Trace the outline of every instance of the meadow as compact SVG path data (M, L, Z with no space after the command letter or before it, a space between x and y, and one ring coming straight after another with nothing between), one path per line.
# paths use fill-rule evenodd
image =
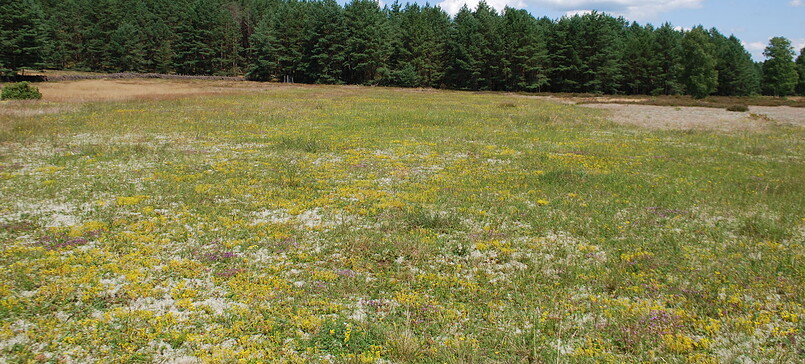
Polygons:
M607 112L512 94L359 87L277 85L219 93L94 101L45 100L37 102L2 102L0 111L0 362L299 362L376 363L805 362L805 128L768 121L767 127L748 130L661 130L614 123Z

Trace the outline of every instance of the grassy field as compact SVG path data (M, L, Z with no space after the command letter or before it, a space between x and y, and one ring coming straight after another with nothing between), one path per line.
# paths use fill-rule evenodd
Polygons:
M0 105L0 321L0 361L87 362L364 362L484 363L625 362L800 362L805 360L805 129L775 125L754 133L647 129L610 123L605 112L513 95L372 88L276 85L249 91L175 98L98 102L5 102Z

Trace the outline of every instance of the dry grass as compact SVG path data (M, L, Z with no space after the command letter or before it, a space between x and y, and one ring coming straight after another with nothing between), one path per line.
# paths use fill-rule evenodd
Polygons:
M103 80L87 80L38 84L44 101L63 102L115 101L134 100L154 100L169 99L180 97L195 96L239 92L277 86L276 84L270 84L250 82L184 80L146 80L142 79L124 80Z

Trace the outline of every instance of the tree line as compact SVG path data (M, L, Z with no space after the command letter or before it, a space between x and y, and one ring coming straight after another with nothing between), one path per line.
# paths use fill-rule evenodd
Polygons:
M203 75L245 75L250 80L334 84L359 84L475 90L664 95L676 94L737 96L759 94L781 96L805 93L805 48L796 60L792 43L783 37L773 38L764 53L767 61L755 63L738 38L699 26L689 30L680 30L667 23L655 28L596 12L553 20L533 17L528 11L508 8L499 13L482 1L474 10L465 6L453 18L437 6L393 3L382 8L373 0L353 0L343 6L331 0L0 0L0 72L12 73L24 68L68 69L107 72L143 72Z

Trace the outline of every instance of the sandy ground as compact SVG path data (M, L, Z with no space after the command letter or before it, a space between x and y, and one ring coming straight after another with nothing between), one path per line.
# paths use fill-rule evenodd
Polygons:
M657 129L706 130L731 131L758 131L778 124L805 127L805 108L751 106L749 112L730 112L723 109L696 107L678 107L618 104L583 104L582 107L586 107L607 110L611 113L612 120L619 123Z
M186 96L225 93L274 87L278 84L237 81L172 80L106 79L99 80L88 80L57 82L49 82L37 84L43 96L43 101L64 102L115 101L138 99L165 99Z

